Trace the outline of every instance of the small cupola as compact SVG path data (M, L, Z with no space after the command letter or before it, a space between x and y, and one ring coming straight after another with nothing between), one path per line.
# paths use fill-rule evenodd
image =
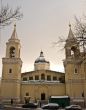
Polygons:
M43 53L43 51L41 51L40 54L40 56L35 60L34 65L35 70L40 70L44 69L49 70L50 66L50 65L49 61L45 60Z

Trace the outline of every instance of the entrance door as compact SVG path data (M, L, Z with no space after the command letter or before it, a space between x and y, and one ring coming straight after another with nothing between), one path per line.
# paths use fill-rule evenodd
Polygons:
M45 93L41 93L41 100L45 100Z

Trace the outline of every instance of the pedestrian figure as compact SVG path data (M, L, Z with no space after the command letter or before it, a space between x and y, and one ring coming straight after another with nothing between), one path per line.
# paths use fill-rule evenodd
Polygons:
M11 99L11 105L13 105L13 99Z
M41 101L39 101L39 105L41 108Z

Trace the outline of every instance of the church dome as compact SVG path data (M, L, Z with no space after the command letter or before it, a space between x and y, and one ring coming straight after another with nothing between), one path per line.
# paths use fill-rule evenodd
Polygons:
M39 62L44 63L49 63L49 61L46 61L44 57L43 52L41 50L40 55L35 61L35 63L41 63Z
M46 61L44 57L42 50L40 53L40 56L35 60L34 67L35 70L49 70L50 69L50 65L49 61Z

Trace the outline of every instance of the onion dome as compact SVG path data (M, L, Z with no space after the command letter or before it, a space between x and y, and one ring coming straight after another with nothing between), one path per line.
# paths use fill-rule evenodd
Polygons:
M46 61L44 57L43 52L41 50L40 55L35 61L35 63L49 63L49 61Z

